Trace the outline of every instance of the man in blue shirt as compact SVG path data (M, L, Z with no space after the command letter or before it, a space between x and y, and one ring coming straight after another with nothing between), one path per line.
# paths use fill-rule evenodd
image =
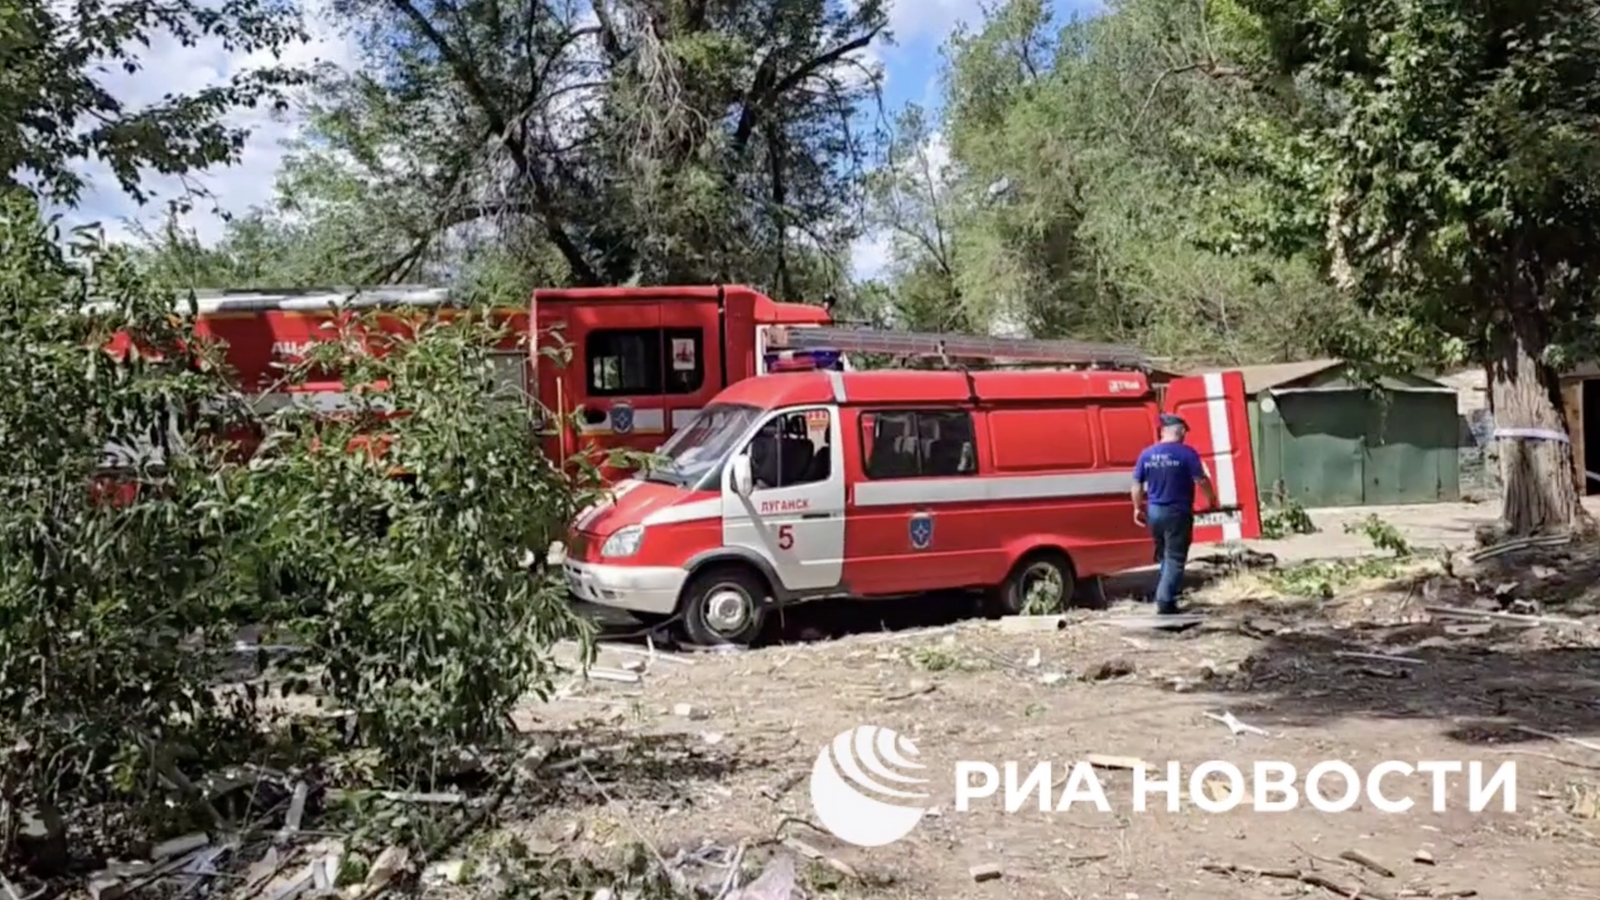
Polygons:
M1155 543L1155 557L1161 567L1155 599L1158 614L1176 614L1193 530L1195 487L1200 485L1213 507L1217 505L1215 492L1198 452L1184 442L1188 427L1182 418L1164 414L1160 418L1160 441L1142 451L1135 465L1131 495L1134 507L1134 522L1147 527Z

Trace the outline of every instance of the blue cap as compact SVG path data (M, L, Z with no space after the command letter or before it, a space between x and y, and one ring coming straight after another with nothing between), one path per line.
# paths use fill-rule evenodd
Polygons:
M1187 423L1181 417L1170 414L1162 414L1159 420L1161 427L1182 427L1187 428Z

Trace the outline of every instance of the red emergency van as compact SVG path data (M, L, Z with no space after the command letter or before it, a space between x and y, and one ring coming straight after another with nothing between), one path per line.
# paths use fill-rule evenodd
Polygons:
M1258 537L1260 523L1242 376L1236 372L1182 378L1168 383L1160 400L1140 370L1052 370L809 372L770 375L731 385L660 449L667 462L638 478L619 483L611 498L579 516L563 567L571 592L582 600L631 612L644 620L677 621L695 644L748 643L758 636L768 613L781 606L824 597L877 598L965 588L991 590L1001 611L1016 612L1034 589L1065 599L1079 580L1151 564L1152 540L1133 519L1129 492L1135 459L1155 438L1162 407L1183 416L1216 486L1219 508L1201 511L1194 539L1199 543Z

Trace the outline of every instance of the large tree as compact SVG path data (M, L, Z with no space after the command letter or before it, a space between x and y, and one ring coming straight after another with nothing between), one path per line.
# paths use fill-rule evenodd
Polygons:
M751 281L789 298L812 297L843 281L844 250L857 231L856 205L872 142L871 113L880 75L864 53L884 32L886 18L881 0L603 0L579 5L520 0L340 0L368 52L359 71L323 73L310 140L297 152L284 181L286 205L348 222L349 258L363 260L373 278L416 278L492 254L505 255L547 285Z
M145 177L151 172L176 176L235 161L248 133L228 122L229 113L245 107L284 103L283 87L300 80L304 73L281 67L264 67L237 74L226 82L187 93L169 93L157 102L138 107L117 96L106 82L108 70L134 76L144 71L151 41L164 38L184 46L213 40L232 52L275 54L304 37L296 9L281 0L234 0L220 7L194 0L82 0L70 4L24 0L0 10L0 160L0 185L24 185L59 203L73 204L85 187L84 164L94 160L106 165L122 188L137 199L146 200Z
M1278 71L1293 78L1301 105L1285 126L1260 118L1244 125L1253 158L1278 184L1269 231L1285 249L1313 252L1339 285L1371 312L1399 324L1377 342L1354 348L1357 355L1380 360L1419 351L1463 355L1486 366L1502 449L1504 526L1515 534L1568 527L1579 513L1558 383L1564 348L1588 337L1595 327L1600 240L1594 225L1600 202L1600 22L1588 0L1433 2L1399 0L1238 0L1257 17Z

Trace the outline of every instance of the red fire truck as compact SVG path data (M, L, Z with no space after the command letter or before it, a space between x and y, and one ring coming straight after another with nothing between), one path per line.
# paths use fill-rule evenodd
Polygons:
M561 460L588 449L653 450L728 384L777 368L839 364L838 354L768 350L769 336L796 326L816 326L830 321L823 307L777 302L745 286L537 290L528 307L500 310L510 334L496 357L505 383L554 411L577 415L579 423L550 437L546 452ZM349 407L348 386L334 373L324 380L284 386L283 367L302 358L311 345L328 338L330 323L377 309L381 323L387 309L451 309L457 306L447 290L418 286L389 286L354 291L328 288L287 291L231 290L198 292L196 332L221 341L243 391L260 394L256 407L266 413L287 403L305 403L319 411L333 412ZM571 361L564 368L530 350L530 322L538 333L537 349L567 348Z

